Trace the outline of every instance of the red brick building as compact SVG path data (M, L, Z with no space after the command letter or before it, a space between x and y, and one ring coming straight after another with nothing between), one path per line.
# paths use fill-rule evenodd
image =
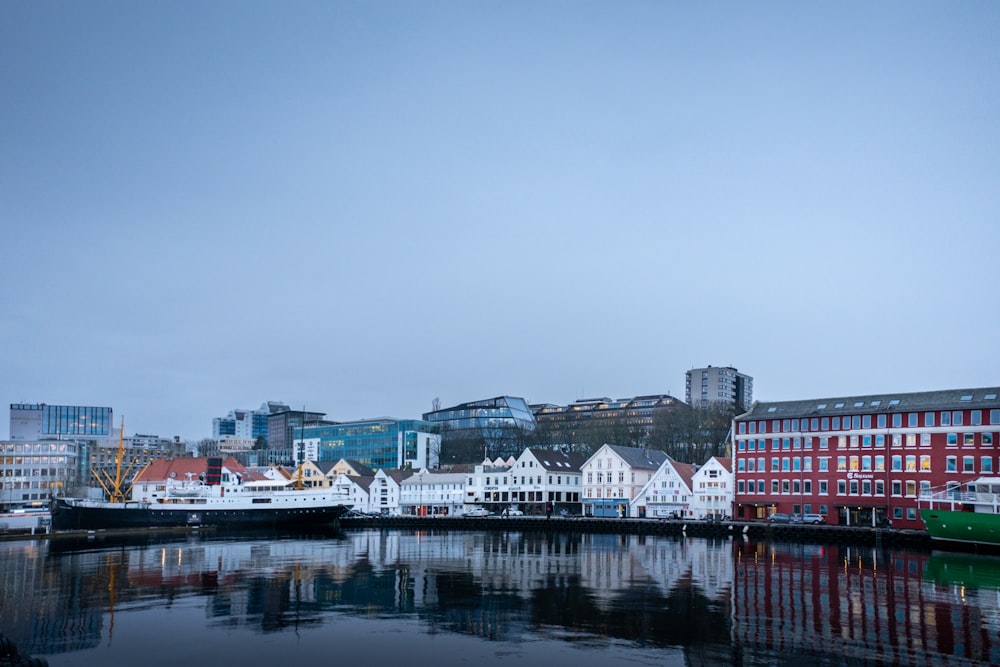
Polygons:
M981 388L762 403L758 402L733 421L733 450L735 487L734 520L766 519L773 512L822 514L830 524L874 525L889 518L895 528L924 529L917 512L917 499L921 492L986 475L1000 475L1000 387Z

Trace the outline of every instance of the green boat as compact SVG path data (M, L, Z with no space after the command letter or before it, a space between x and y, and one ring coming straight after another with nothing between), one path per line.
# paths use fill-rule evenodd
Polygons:
M963 483L950 483L943 489L934 490L921 496L918 501L920 515L932 540L943 543L974 545L1000 546L1000 477L982 477Z

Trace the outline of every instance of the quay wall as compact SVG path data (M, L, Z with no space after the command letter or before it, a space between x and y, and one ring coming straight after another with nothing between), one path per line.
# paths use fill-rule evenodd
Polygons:
M339 520L342 527L388 527L406 529L436 529L518 531L545 531L704 537L738 537L745 536L749 539L822 544L845 544L923 548L930 548L931 541L927 531L903 530L857 526L785 524L771 524L759 521L695 521L625 518L569 517L412 517L350 517Z

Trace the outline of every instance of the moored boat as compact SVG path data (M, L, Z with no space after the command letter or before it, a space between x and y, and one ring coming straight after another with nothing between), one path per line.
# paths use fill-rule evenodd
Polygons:
M225 527L298 528L315 527L333 523L351 507L348 498L332 488L303 488L302 479L268 479L250 470L231 457L188 457L154 460L128 482L128 472L121 469L123 448L120 441L115 476L95 474L105 491L102 499L55 496L51 502L51 523L54 530L202 526Z
M981 477L964 483L952 483L943 488L922 494L918 500L920 515L932 540L942 543L952 543L958 545L977 545L1000 547L1000 477Z

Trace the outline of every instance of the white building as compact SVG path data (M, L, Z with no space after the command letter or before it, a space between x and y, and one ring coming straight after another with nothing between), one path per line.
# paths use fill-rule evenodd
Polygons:
M431 516L442 515L461 515L464 511L467 475L462 472L443 472L431 471L423 468L400 482L400 512L405 515Z
M627 516L630 501L636 497L657 471L667 457L666 452L644 448L627 447L605 444L580 467L583 480L582 499L584 514L601 517Z
M375 472L372 483L369 487L369 506L372 512L388 515L402 514L400 507L401 482L412 474L409 470L380 470Z
M695 518L696 514L692 507L693 495L692 486L696 468L691 464L679 463L668 456L641 490L630 503L629 516L656 518Z
M352 509L367 513L372 513L370 488L374 479L372 476L357 476L345 474L339 474L332 486L339 494L347 496L352 507Z
M691 506L694 516L698 518L723 518L731 516L735 495L735 486L731 458L713 457L697 470L692 477L692 487L693 497Z

